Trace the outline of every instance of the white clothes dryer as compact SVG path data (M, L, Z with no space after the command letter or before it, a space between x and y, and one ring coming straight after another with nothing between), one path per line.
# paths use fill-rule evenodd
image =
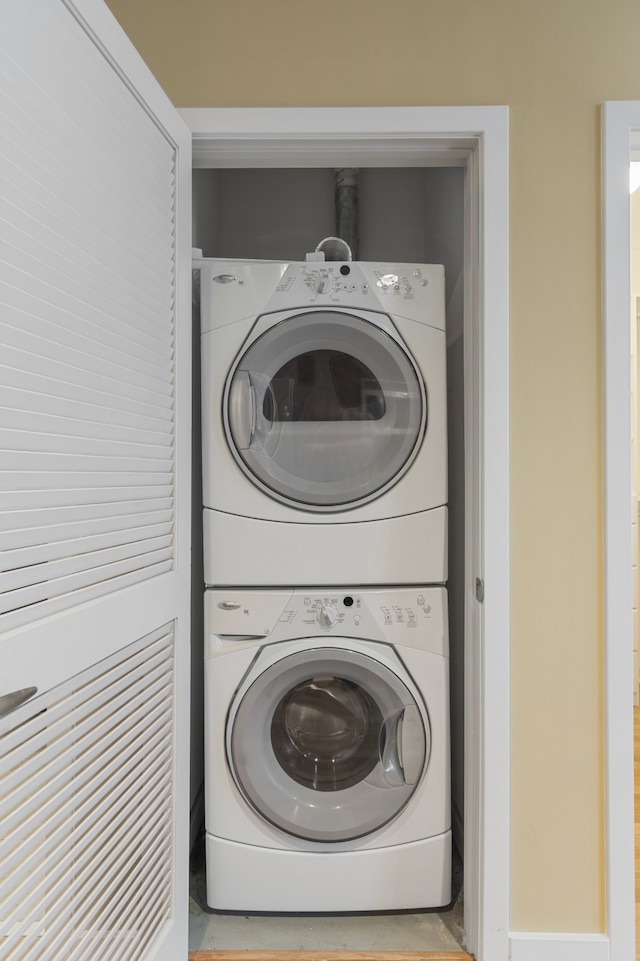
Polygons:
M340 589L279 591L215 590L205 591L205 803L207 898L213 909L238 911L343 912L435 907L448 904L451 896L450 767L447 603L445 588Z
M444 274L442 266L351 263L244 263L199 260L201 293L205 579L208 585L278 586L300 583L442 583L446 580L447 502L446 373Z

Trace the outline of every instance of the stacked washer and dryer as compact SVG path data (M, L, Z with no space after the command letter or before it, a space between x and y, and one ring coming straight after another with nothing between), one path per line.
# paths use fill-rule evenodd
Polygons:
M200 269L202 355L205 608L205 805L207 898L214 910L269 912L347 912L432 907L448 904L451 892L449 683L447 595L447 473L444 272L441 266L309 261L288 263L201 260Z

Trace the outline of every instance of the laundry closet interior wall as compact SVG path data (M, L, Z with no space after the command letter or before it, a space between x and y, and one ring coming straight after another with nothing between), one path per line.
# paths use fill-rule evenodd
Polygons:
M458 849L462 850L463 808L463 719L464 667L463 654L464 604L463 600L464 546L463 219L465 169L461 167L366 168L359 171L359 261L444 264L446 284L449 480L449 604L451 663L452 806L454 838ZM331 168L265 169L197 169L193 171L193 243L207 257L300 261L325 237L335 235L334 195L335 173ZM192 778L192 807L196 805L198 790L203 778L202 731L202 632L194 631L194 648ZM194 591L194 618L200 618L201 595ZM193 504L203 502L196 486ZM195 351L200 339L194 336Z

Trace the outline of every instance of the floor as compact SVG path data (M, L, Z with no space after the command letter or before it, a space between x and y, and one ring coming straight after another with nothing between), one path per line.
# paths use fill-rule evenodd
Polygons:
M444 911L418 911L340 916L330 915L254 915L213 913L206 905L203 842L201 837L196 844L191 860L189 951L253 950L300 951L337 951L342 950L365 951L385 950L394 951L460 951L464 946L463 914L461 896L461 868L457 863L454 870L454 890L457 896L452 905Z

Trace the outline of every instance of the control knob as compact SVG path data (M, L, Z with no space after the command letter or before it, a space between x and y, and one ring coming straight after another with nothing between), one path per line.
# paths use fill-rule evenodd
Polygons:
M334 606L327 604L322 604L319 608L317 614L317 620L321 627L330 628L334 626L338 619L338 612Z
M332 289L333 284L332 279L327 273L321 273L315 275L312 280L312 286L315 292L319 294L328 294Z

